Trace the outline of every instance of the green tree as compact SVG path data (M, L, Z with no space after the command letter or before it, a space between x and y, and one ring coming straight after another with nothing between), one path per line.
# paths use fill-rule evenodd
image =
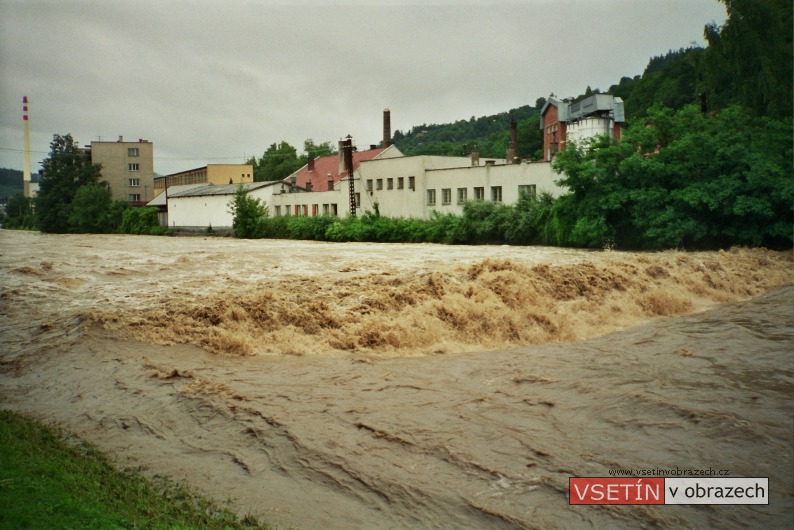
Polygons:
M77 191L71 205L68 221L70 232L79 233L103 233L111 231L113 227L110 222L110 215L112 199L111 191L106 183L91 182L80 187Z
M300 167L305 164L309 157L317 158L334 154L336 152L332 147L330 142L324 142L316 145L313 139L306 139L304 142L304 153L300 158Z
M32 229L35 224L33 209L33 203L31 199L25 196L21 192L12 196L6 204L6 217L3 222L5 228L22 229Z
M252 158L246 162L254 166L254 180L258 182L263 181L277 181L282 180L301 167L302 164L298 157L295 147L283 141L278 144L274 143L269 146L260 159Z
M688 106L676 112L663 107L651 108L647 119L633 124L616 145L604 137L582 146L570 144L555 159L554 168L563 175L558 183L570 188L570 196L559 203L563 209L552 209L554 219L576 219L575 224L565 234L567 244L596 247L614 243L624 248L656 248L663 247L718 248L737 244L788 247L792 244L791 226L794 201L791 123L755 117L741 107L731 106L715 115L701 113L697 106Z
M726 6L728 17L724 25L709 24L704 31L705 37L709 44L704 63L705 80L702 88L708 93L711 105L719 108L732 103L744 105L759 114L775 117L792 117L792 74L793 70L792 45L792 0L719 0Z
M268 210L267 206L263 205L260 200L249 196L249 191L245 186L240 186L229 204L229 212L233 217L233 229L237 238L256 238L262 236L263 228L263 221L268 217Z
M41 176L38 195L35 201L36 218L39 229L44 232L61 233L68 232L72 205L78 190L81 186L99 181L101 167L90 163L89 159L70 134L64 135L55 134L51 143L49 157L42 162L43 172Z
M159 225L158 213L157 208L151 207L140 207L134 208L130 207L123 210L121 218L121 223L118 230L121 233L132 234L164 235L169 233L168 228ZM111 207L111 212L116 208Z

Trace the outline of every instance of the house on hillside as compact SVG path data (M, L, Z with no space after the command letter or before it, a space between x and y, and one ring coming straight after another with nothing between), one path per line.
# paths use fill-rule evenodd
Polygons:
M620 137L622 129L625 125L625 113L622 99L608 94L595 94L579 101L561 100L550 96L541 110L540 127L543 131L544 145L544 161L551 161L556 153L563 150L567 141L579 142L587 138L608 134L617 141Z

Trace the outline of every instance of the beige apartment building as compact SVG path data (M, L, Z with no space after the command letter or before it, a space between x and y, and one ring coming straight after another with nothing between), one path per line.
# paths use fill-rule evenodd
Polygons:
M210 164L203 167L157 177L154 182L155 196L163 192L166 187L191 184L203 184L224 185L246 183L253 183L253 166L249 164Z
M121 136L116 142L98 141L92 142L86 149L92 163L101 165L101 179L109 184L113 199L120 199L135 205L143 205L152 199L154 195L153 144L146 140L140 139L134 142L125 142Z

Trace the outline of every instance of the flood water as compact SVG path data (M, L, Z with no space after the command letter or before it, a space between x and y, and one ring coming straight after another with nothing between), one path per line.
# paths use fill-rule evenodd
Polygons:
M539 248L350 244L129 236L58 236L0 230L0 321L4 346L0 355L0 406L61 423L111 454L121 465L138 466L185 481L218 500L232 499L237 512L258 515L281 527L316 528L789 528L793 519L794 273L791 253L741 249L722 252L621 253ZM568 478L609 475L609 469L687 469L726 469L735 477L770 477L769 506L569 506Z

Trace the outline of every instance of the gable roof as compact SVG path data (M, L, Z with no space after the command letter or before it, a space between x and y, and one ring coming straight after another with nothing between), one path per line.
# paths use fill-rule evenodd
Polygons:
M312 191L329 191L328 181L331 180L335 183L347 177L347 171L340 171L340 154L335 154L318 158L314 160L314 170L309 172L308 163L283 180L287 183L292 183L292 176L296 177L296 186L307 189L307 185L310 181ZM353 152L353 165L354 171L357 170L362 162L368 161L376 159L391 149L397 149L393 145L388 147L371 149Z

